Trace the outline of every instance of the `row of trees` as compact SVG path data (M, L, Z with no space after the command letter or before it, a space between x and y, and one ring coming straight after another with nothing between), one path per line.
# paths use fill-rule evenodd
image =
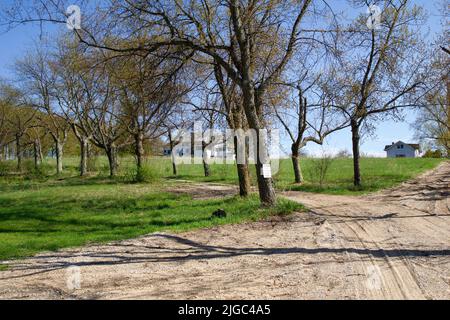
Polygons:
M279 125L284 129L290 141L296 183L304 181L298 159L302 148L308 143L322 144L327 136L342 129L350 127L354 167L354 185L361 186L360 157L361 132L370 132L376 122L391 117L400 119L408 108L429 105L430 92L439 88L429 76L431 68L439 73L421 36L420 27L425 17L422 10L407 0L373 1L382 8L379 23L367 23L368 15L362 14L349 22L324 1L302 0L293 1L273 0L256 0L124 1L112 0L100 7L82 6L83 25L60 40L57 50L40 50L18 63L18 76L27 87L26 106L45 114L49 124L46 128L56 144L59 172L68 129L72 130L80 142L81 156L80 171L84 173L87 145L91 143L104 150L109 159L111 176L117 172L117 149L133 144L138 168L143 164L143 141L168 134L171 146L177 142L171 131L184 126L188 120L203 119L207 128L254 129L257 133L262 129ZM34 21L66 24L66 2L59 0L47 5L17 6L5 12L4 17L9 26ZM262 174L264 159L258 154L256 161L257 182L261 203L268 206L275 204L276 198L272 178ZM239 163L237 167L241 196L247 196L250 190L249 163ZM371 3L351 0L351 5L364 9ZM210 170L205 162L205 175Z
M90 145L103 150L109 159L110 176L116 176L118 163L117 151L132 145L138 168L142 168L144 153L144 141L156 139L171 128L164 121L174 110L178 100L185 92L184 86L188 83L187 79L178 81L182 75L174 70L180 66L167 64L163 61L144 59L137 57L114 57L88 51L81 52L82 48L61 40L56 49L40 47L16 63L15 68L19 86L3 85L1 94L2 118L1 126L2 136L1 147L16 141L15 152L20 170L23 148L31 142L36 144L35 150L40 160L42 154L40 141L47 136L51 137L56 155L57 173L61 173L63 169L63 154L69 135L73 136L79 141L80 159L80 173L83 177L87 172L87 158Z

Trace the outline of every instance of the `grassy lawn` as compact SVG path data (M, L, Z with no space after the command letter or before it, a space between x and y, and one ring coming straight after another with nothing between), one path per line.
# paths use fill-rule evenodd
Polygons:
M322 187L314 176L313 164L314 160L308 159L301 161L304 177L306 181L303 185L298 185L292 184L292 166L290 162L286 161L282 163L280 172L276 180L278 188L297 191L316 192L332 194L364 194L384 189L395 186L439 165L443 161L442 159L410 158L401 158L397 159L393 158L361 158L362 187L356 190L353 184L353 166L352 159L334 159L326 176L325 182Z
M281 201L277 207L271 210L261 209L257 197L253 196L246 201L236 197L224 198L216 200L194 200L189 196L176 194L164 191L165 186L160 183L146 184L128 184L95 178L84 180L73 178L61 180L50 178L44 182L28 181L29 183L19 180L6 182L0 179L0 260L17 258L31 255L41 251L54 250L61 248L79 246L93 242L103 242L130 238L157 231L181 231L218 225L261 219L270 215L287 213L303 209L300 205L287 201ZM219 208L223 208L228 214L225 219L211 218L211 213Z
M288 190L334 194L352 194L357 195L376 191L397 185L439 165L444 159L430 159L420 158L412 159L404 158L400 159L376 158L361 158L362 187L356 190L353 185L353 166L352 159L333 159L326 176L325 181L321 187L314 169L314 165L315 159L305 158L300 161L305 181L302 185L295 185L293 182L293 170L290 158L281 160L278 173L274 177L277 189L282 190ZM211 171L212 175L209 177L202 176L203 171L202 165L184 165L179 168L179 175L175 178L195 181L225 183L237 184L237 179L235 167L230 165L212 165ZM256 183L256 177L254 166L251 166L252 183Z

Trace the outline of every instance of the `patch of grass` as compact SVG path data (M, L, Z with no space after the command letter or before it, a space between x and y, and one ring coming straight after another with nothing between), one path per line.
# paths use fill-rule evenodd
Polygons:
M332 163L322 187L317 183L314 183L308 180L308 173L311 169L311 159L303 159L300 161L304 175L306 179L305 183L301 185L296 185L292 183L292 169L287 162L282 162L279 175L276 181L278 189L321 193L334 194L364 194L377 191L395 186L439 165L444 159L406 158L401 158L397 159L389 158L361 158L361 164L362 186L356 189L353 184L353 170L352 159L335 159Z
M342 158L333 160L322 185L312 176L314 159L302 158L300 162L305 180L301 186L293 183L294 178L291 160L286 158L280 161L279 170L274 176L275 184L278 190L292 190L332 194L362 194L376 191L397 185L439 165L444 159L434 159L418 158L414 159L402 158L397 159L377 158L361 158L362 187L355 189L352 182L353 172L352 159L346 159ZM169 157L155 157L147 159L145 163L145 169L138 178L136 171L135 160L131 157L124 157L120 158L119 176L113 180L108 177L107 162L106 157L100 156L96 158L97 167L106 169L95 172L91 172L89 178L78 178L78 158L65 158L65 172L55 179L52 175L31 178L26 176L14 175L1 176L0 191L27 190L36 189L45 186L112 184L142 180L153 184L169 180L186 180L198 182L206 182L230 184L236 185L238 181L236 166L232 164L210 164L211 177L204 177L202 164L184 164L178 165L178 176L172 176L172 165ZM252 184L255 185L257 180L254 165L250 165L250 173ZM47 162L47 167L57 165L51 160ZM4 168L11 167L13 163L4 164Z
M9 266L5 264L0 264L0 272L3 271L7 271L9 268Z
M208 200L193 200L190 196L164 192L164 184L145 184L103 183L101 179L91 178L82 183L82 179L51 180L40 184L36 182L34 187L22 190L10 187L8 191L3 191L0 195L0 260L19 258L32 255L39 252L56 250L61 248L79 246L94 242L99 243L130 238L158 231L166 231L177 232L226 224L257 220L276 214L280 215L302 210L302 206L282 199L274 209L261 209L258 197L253 195L247 199L232 197ZM227 212L227 218L211 218L212 212L220 208Z
M400 158L396 159L388 158L362 158L361 163L362 185L360 189L353 186L353 160L345 158L333 159L326 176L321 187L318 180L311 176L313 172L314 159L306 158L302 158L300 162L305 182L301 185L294 184L294 176L291 159L284 159L280 161L279 171L273 176L277 190L287 190L334 194L351 194L358 195L377 191L395 186L439 165L446 159L406 158ZM202 182L211 182L231 184L237 184L238 180L235 165L229 165L213 164L211 167L211 177L203 177L202 165L185 165L179 166L179 176L173 178ZM256 174L253 164L250 169L252 184L256 184Z

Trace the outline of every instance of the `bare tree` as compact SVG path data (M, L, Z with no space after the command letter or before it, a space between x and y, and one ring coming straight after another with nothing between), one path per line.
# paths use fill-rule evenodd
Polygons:
M430 63L427 69L428 80L424 89L425 94L420 93L421 97L418 104L418 116L413 126L416 132L416 136L423 142L432 142L438 148L444 149L448 157L450 157L450 79L449 75L450 63L450 56L448 51L440 49L439 45L435 45L431 53ZM444 41L448 35L444 33L436 41L438 44Z
M77 127L81 128L85 136L90 137L93 144L104 150L108 159L111 177L117 176L118 166L118 150L123 147L131 143L130 139L126 136L127 130L123 125L124 120L118 118L121 113L121 105L119 95L113 84L113 80L110 75L112 66L100 65L95 65L96 57L87 56L90 61L89 65L93 65L97 67L90 67L82 72L78 78L83 87L83 105L77 104L72 105L74 114L77 120Z
M177 78L179 70L182 68L183 64L175 64L170 61L165 60L164 56L161 58L153 58L148 57L144 58L137 56L127 56L129 57L115 59L113 74L119 96L122 106L120 110L121 114L118 118L124 121L123 125L134 139L135 155L138 169L142 167L144 152L143 144L145 140L155 139L163 135L165 131L162 126L165 118L170 114L173 107L181 97L186 94L189 90L188 86L178 83Z
M56 89L53 93L54 97L57 101L61 114L70 126L72 131L79 143L80 147L80 176L85 176L88 172L88 152L91 139L91 135L85 129L85 128L79 120L79 117L86 119L86 115L89 114L88 94L86 94L83 78L84 74L88 68L86 61L81 53L77 51L76 47L72 44L68 44L60 40L58 51L55 58L55 67L57 71Z
M63 154L64 146L67 140L70 127L66 120L61 115L54 100L54 92L57 90L56 85L56 72L55 67L48 53L41 49L37 49L36 52L27 55L24 59L17 61L16 66L16 70L19 77L23 82L27 89L27 95L30 99L29 103L39 111L45 112L45 115L38 114L40 125L46 128L53 139L55 143L55 147L57 164L57 174L61 174L63 170Z
M400 110L414 106L415 102L411 100L414 92L423 84L423 76L422 72L424 56L420 46L420 33L415 30L422 18L422 11L417 7L411 7L408 0L395 0L391 1L377 1L373 3L381 6L381 23L375 27L370 29L366 26L367 16L359 16L349 29L356 31L346 34L340 49L342 53L341 59L342 63L334 81L329 83L329 93L334 92L333 105L350 121L352 136L354 171L354 186L361 186L360 159L360 152L361 128L371 122L390 116L400 116ZM358 1L358 3L368 7L369 1Z
M326 137L335 132L343 129L349 126L348 122L344 119L340 120L335 110L331 106L331 101L322 90L320 83L320 79L316 77L316 80L303 91L300 84L284 84L284 86L288 86L292 91L296 92L296 96L290 104L286 108L282 109L275 103L273 103L274 113L291 140L291 156L294 173L295 183L303 183L303 177L299 159L301 153L301 149L311 142L320 145L322 145ZM317 101L310 105L306 96L308 90L313 91L312 96L315 96Z

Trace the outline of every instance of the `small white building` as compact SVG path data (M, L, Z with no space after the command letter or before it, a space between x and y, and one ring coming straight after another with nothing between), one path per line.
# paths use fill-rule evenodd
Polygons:
M389 158L416 158L420 156L420 152L421 152L419 144L411 144L405 143L401 141L399 141L395 143L394 142L390 145L387 145L384 150L387 154L388 159Z

